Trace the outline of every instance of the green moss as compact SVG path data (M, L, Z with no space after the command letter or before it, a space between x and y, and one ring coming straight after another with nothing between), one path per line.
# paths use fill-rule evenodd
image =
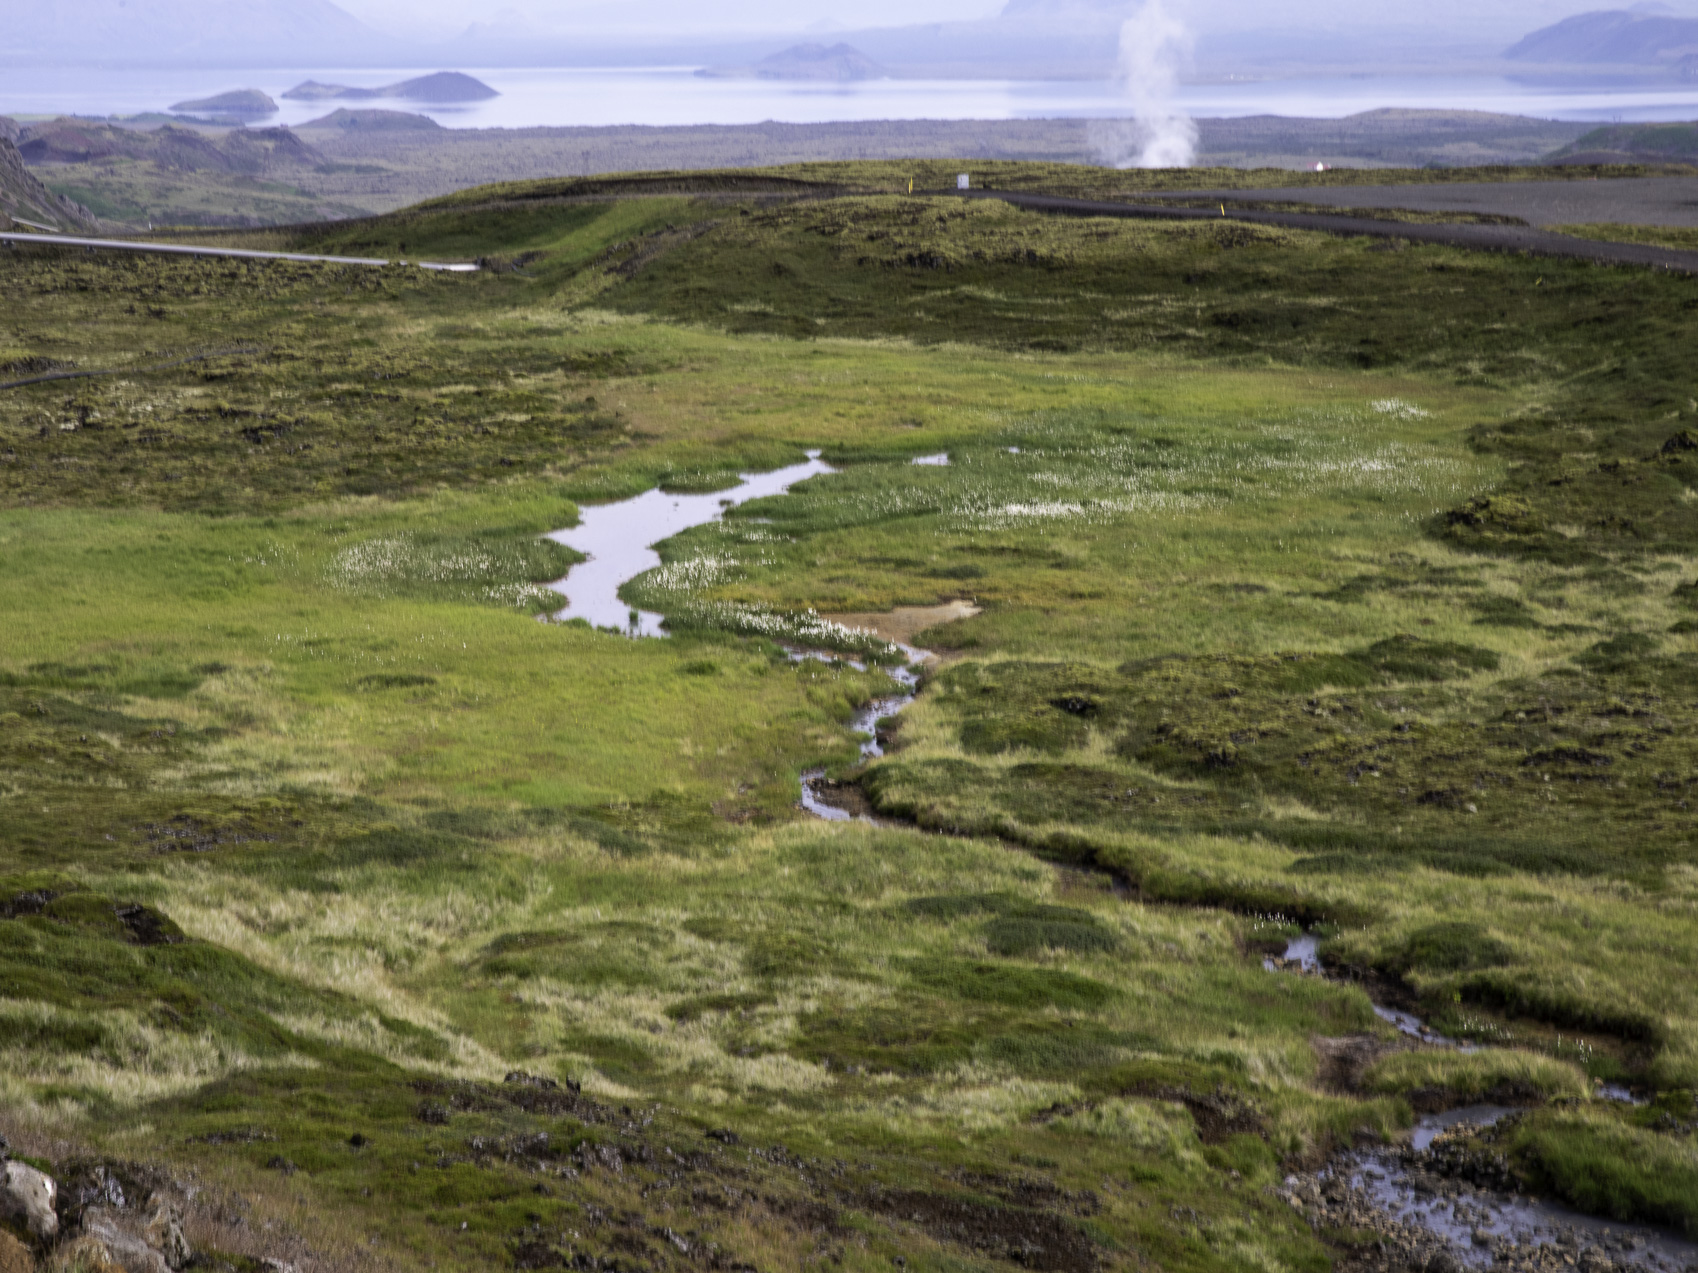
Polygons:
M1670 1226L1698 1236L1698 1170L1689 1141L1662 1136L1633 1127L1610 1115L1578 1115L1553 1110L1522 1121L1509 1139L1510 1146L1536 1182L1585 1212L1624 1222L1648 1222Z
M1464 922L1449 922L1425 926L1409 935L1396 961L1396 970L1400 972L1415 970L1444 973L1500 966L1512 961L1512 954L1505 944L1485 932L1477 925Z
M1113 933L1107 929L1090 913L1063 907L1044 907L1026 910L994 919L985 927L985 943L992 953L1005 956L1020 956L1049 950L1079 952L1111 951L1119 944Z
M942 960L915 960L909 962L909 973L915 983L937 993L972 1002L992 1003L1031 1010L1048 1006L1064 1009L1098 1009L1114 998L1116 992L1107 985L1065 971L946 959Z

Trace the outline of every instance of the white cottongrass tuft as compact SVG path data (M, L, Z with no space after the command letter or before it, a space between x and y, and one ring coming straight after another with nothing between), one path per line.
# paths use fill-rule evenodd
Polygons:
M1376 413L1402 419L1419 419L1431 417L1432 412L1395 398L1371 401L1371 407Z

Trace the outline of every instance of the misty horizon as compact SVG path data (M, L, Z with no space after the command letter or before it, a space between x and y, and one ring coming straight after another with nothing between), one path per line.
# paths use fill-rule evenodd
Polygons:
M817 0L782 9L742 0L707 7L670 0L643 0L618 6L520 0L491 12L443 0L341 0L59 0L48 7L6 0L8 41L0 60L13 65L415 65L445 59L486 66L709 64L766 54L806 41L871 43L863 52L903 73L904 63L947 63L950 77L990 74L1020 54L1050 60L1049 78L1105 78L1117 63L1120 25L1140 9L1136 0L926 0L919 6L879 0L852 8ZM1466 64L1494 62L1522 37L1563 20L1612 8L1640 15L1698 20L1698 0L1611 6L1577 0L1528 0L1489 6L1437 0L1414 18L1401 10L1384 15L1341 0L1171 0L1165 10L1194 50L1186 71L1204 76L1275 62L1322 65L1356 62L1369 72L1379 63Z
M33 119L61 116L215 125L319 126L341 106L389 111L384 127L497 128L789 124L892 120L1085 119L1093 160L1114 167L1187 167L1197 158L1197 119L1263 116L1330 120L1388 109L1460 111L1561 121L1671 120L1698 117L1698 17L1698 0L1603 11L1571 0L1528 0L1486 8L1436 0L1420 18L1368 14L1339 0L1005 0L928 0L919 8L876 3L852 11L816 0L773 17L769 8L740 0L705 9L662 0L620 6L516 4L488 15L440 0L409 9L405 21L391 0L60 0L47 7L11 6L0 113ZM469 97L410 98L394 84L445 70L485 79ZM341 89L301 93L304 80Z

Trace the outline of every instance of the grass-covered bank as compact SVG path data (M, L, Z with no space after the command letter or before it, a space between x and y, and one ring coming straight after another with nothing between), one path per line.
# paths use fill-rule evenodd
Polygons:
M319 245L496 256L504 268L460 278L18 253L0 261L3 363L137 368L215 341L255 351L222 361L0 394L0 730L0 968L9 1135L195 1168L288 1213L325 1250L372 1244L401 1266L626 1261L638 1266L996 1268L1324 1268L1330 1249L1267 1187L1341 1143L1396 1134L1419 1108L1492 1096L1571 1101L1524 1120L1504 1150L1524 1182L1622 1218L1672 1218L1650 1181L1683 1181L1694 1133L1589 1099L1600 1078L1675 1101L1694 1084L1690 551L1683 340L1691 281L1418 247L1389 253L1306 234L1049 220L1005 208L919 200L745 201L721 196L445 207L315 234ZM972 598L983 613L925 635L946 656L861 786L879 806L955 835L801 821L795 775L816 764L854 777L848 714L887 679L707 628L649 643L534 620L570 557L537 537L589 501L647 489L711 490L819 447L842 470L676 538L628 599L676 615L853 611ZM1370 1011L1370 989L1495 1046L1471 1057L1404 1050ZM1300 921L1321 925L1328 962L1361 984L1266 974L1259 957ZM1340 1070L1340 1039L1373 1063Z

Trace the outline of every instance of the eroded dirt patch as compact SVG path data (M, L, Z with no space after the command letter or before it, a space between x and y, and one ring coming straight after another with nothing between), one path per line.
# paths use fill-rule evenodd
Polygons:
M912 646L919 633L943 624L972 618L982 612L981 608L965 600L956 600L932 607L898 607L886 612L857 612L823 615L827 621L872 633L885 640ZM923 662L935 661L938 655L924 652Z
M1402 1042L1389 1042L1373 1035L1359 1034L1340 1037L1316 1036L1310 1040L1319 1062L1316 1078L1320 1086L1329 1091L1344 1094L1360 1092L1364 1074L1377 1060L1391 1052L1402 1050Z
M974 1249L1042 1273L1091 1273L1099 1267L1096 1249L1088 1237L1066 1219L1048 1212L999 1207L916 1190L900 1190L871 1194L865 1201L869 1209L888 1218L913 1222L935 1238Z

